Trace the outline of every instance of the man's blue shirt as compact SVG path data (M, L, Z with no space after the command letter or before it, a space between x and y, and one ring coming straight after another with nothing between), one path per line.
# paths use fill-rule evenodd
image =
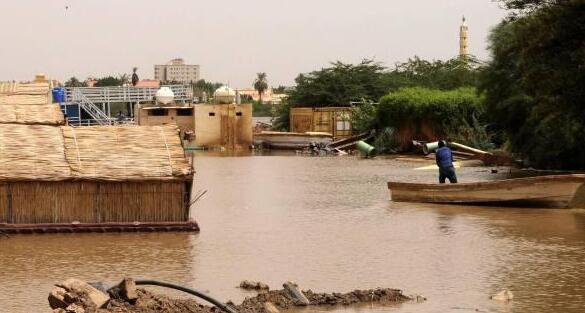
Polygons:
M452 151L447 147L442 147L437 150L436 151L436 161L438 166L444 168L453 166L453 158Z

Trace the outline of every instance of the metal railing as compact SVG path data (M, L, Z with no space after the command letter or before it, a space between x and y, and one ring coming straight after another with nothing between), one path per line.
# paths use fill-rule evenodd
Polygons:
M73 90L72 94L72 98L74 102L79 104L79 106L85 110L92 118L94 120L100 125L111 125L110 117L98 107L88 98L82 93L78 90Z
M71 118L70 120L72 125L113 125L116 119L110 116L111 103L136 103L140 102L153 101L159 88L151 87L115 86L113 87L71 87L65 88L65 105L76 105L90 116L91 119L80 120ZM193 98L192 88L188 85L167 85L173 91L175 102L192 102Z
M69 126L77 127L78 126L89 126L108 125L108 123L110 123L109 125L134 125L136 121L132 118L127 118L126 117L124 121L119 121L116 119L99 120L93 119L87 119L69 118L68 121Z
M79 99L75 98L77 94L82 94L90 101L96 104L100 104L124 102L130 102L153 101L159 88L151 87L144 87L122 86L120 87L71 87L65 88L65 101L69 103L74 103ZM175 101L191 102L193 98L193 94L191 86L187 85L167 85L173 91Z

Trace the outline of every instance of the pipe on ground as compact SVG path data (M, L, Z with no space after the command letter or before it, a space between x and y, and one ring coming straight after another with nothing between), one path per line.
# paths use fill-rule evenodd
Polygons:
M227 313L238 313L236 310L217 300L207 295L200 291L194 289L181 286L169 283L152 280L135 280L136 285L147 285L163 287L169 288L185 292L205 300L214 305L223 311Z

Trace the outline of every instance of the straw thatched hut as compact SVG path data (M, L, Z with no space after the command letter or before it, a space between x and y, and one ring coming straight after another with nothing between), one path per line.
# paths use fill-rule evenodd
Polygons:
M136 231L134 226L146 223L154 227L159 223L169 230L169 225L183 225L189 222L189 204L193 170L185 156L176 126L141 126L91 127L75 128L63 125L63 116L57 104L24 104L16 103L4 104L0 103L0 231L13 230L21 226L34 229L34 224L42 226L74 224L79 229L79 225L87 225L87 229L101 225L117 225L117 231L124 225ZM0 84L0 98L8 88Z

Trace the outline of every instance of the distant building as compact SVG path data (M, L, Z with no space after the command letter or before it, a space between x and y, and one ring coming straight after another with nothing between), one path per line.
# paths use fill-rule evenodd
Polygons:
M271 87L266 89L262 95L262 99L264 103L275 104L280 104L284 98L288 96L285 94L278 94L273 92L273 88ZM250 97L254 101L259 101L260 97L258 91L253 88L237 88L236 90L241 96L245 95Z
M166 82L174 81L184 83L189 83L198 81L200 78L200 65L193 65L185 64L184 59L178 58L170 61L163 65L154 65L154 79L159 81Z
M463 17L461 26L460 27L460 32L459 36L460 40L460 48L459 53L460 57L464 58L468 56L469 55L468 44L468 28L465 17Z

